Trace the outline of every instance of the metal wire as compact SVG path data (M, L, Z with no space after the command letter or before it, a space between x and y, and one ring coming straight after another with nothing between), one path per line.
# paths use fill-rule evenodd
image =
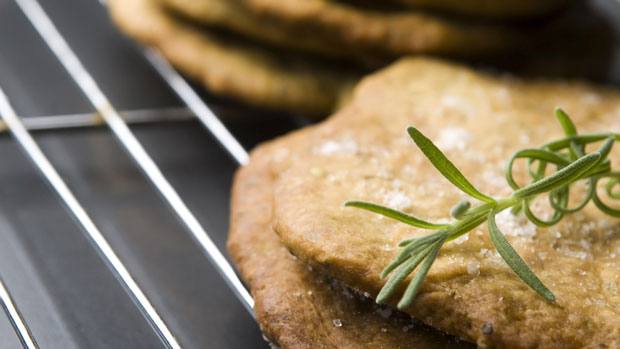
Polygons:
M240 165L246 165L249 161L249 155L239 142L222 123L208 106L187 82L170 64L161 54L157 49L148 47L144 51L145 56L155 69L184 103L193 111L195 115L212 134ZM107 0L98 0L103 6L107 6Z
M246 165L249 161L249 157L248 153L221 122L191 86L187 82L169 63L155 48L145 48L145 55L156 70L169 85L172 89L186 104L194 113L203 124L234 158L240 165Z
M148 299L92 220L70 190L66 184L36 143L19 118L10 104L6 96L0 87L0 114L11 132L26 153L62 199L83 227L88 236L98 249L101 255L105 258L140 306L150 321L165 341L168 346L175 349L181 347Z
M32 349L36 349L37 347L36 343L33 338L26 324L14 303L1 278L0 279L0 301L2 306L9 317L10 320L20 341L25 348Z
M40 131L101 126L106 124L98 113L78 113L76 114L53 115L43 116L31 116L24 118L20 118L25 128L30 131ZM195 120L194 116L190 110L184 107L172 107L168 108L147 109L120 111L126 123L131 124L138 124L176 121ZM8 131L8 127L4 121L0 120L0 132L4 132Z
M254 316L253 307L253 300L235 273L233 268L213 242L207 233L168 181L103 93L93 78L84 67L36 0L16 0L19 6L59 60L101 115L117 138L170 205L214 264L219 272L251 315Z

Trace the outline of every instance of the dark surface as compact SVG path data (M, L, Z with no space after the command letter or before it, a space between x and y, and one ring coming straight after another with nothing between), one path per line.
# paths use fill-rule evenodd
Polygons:
M35 137L147 295L182 345L187 348L255 348L267 347L256 324L211 266L207 259L152 186L143 176L105 127L66 131L38 132ZM0 142L0 273L41 348L151 348L164 346L60 201L10 137L3 133ZM150 108L181 105L131 43L118 34L109 21L103 7L95 0L46 0L44 6L62 33L118 109ZM229 190L236 165L197 122L180 122L133 127L137 136L219 247L224 250L228 223ZM0 0L0 84L18 112L24 116L87 112L94 110L12 1ZM299 121L271 114L266 119L264 113L217 101L216 111L228 119L228 126L247 148L299 126ZM15 348L18 342L5 316L0 314L0 348ZM599 0L598 4L610 18L620 18L620 4L611 0ZM610 75L610 81L620 81L618 64Z

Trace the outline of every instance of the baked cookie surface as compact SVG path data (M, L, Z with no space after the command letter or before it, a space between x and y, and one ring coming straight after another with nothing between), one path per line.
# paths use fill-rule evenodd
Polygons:
M575 82L525 81L482 74L463 67L426 59L406 59L363 80L356 90L350 104L311 133L290 142L282 150L281 161L274 165L274 228L290 251L303 261L352 287L375 297L385 281L379 278L380 271L399 253L398 241L429 233L359 209L342 207L347 200L371 201L408 212L431 221L448 220L450 207L466 197L439 174L415 146L404 130L412 124L435 142L477 188L494 197L504 197L512 193L504 178L504 164L515 151L562 137L563 133L553 114L554 107L561 106L570 114L581 132L620 132L620 92ZM522 282L498 255L489 238L485 225L444 246L423 283L421 291L407 312L431 326L484 346L525 348L538 347L616 347L620 345L620 220L605 215L592 206L566 217L557 225L547 229L538 228L528 221L504 211L497 219L499 227L526 262L556 296L556 303L547 302ZM620 157L620 149L616 146L609 159L616 165ZM543 201L537 209L542 216L548 211ZM522 172L517 181L526 182ZM398 295L389 304L396 305Z
M254 309L260 326L266 337L284 348L474 348L465 342L457 343L453 337L441 334L412 319L407 315L385 307L379 307L373 301L348 289L328 278L313 271L290 254L271 227L272 176L270 163L277 160L279 146L284 140L270 143L253 152L250 165L240 169L236 175L232 198L231 227L228 244L230 252L240 270L244 280L249 284L255 303Z
M222 26L251 37L283 46L303 49L328 55L355 58L363 62L372 57L379 61L381 57L393 58L409 54L436 54L454 57L473 57L512 51L525 47L532 38L527 36L528 27L441 16L418 10L408 10L388 11L350 5L345 3L326 0L161 0L165 4L186 16L208 24Z

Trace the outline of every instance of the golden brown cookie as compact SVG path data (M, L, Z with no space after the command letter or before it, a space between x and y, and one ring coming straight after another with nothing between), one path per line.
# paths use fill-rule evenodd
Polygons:
M295 137L281 146L278 162L273 162L274 204L274 228L291 252L314 268L375 297L384 283L378 274L399 252L398 241L429 233L359 209L342 207L346 200L365 200L396 208L432 221L448 219L450 208L465 196L441 176L415 146L404 130L409 125L414 125L435 142L477 188L494 197L507 197L511 191L504 178L504 164L514 151L561 137L563 133L553 114L554 107L561 106L571 115L581 132L620 132L620 91L569 81L525 81L482 74L463 67L426 59L406 59L365 79L357 88L350 104L310 133ZM423 283L419 295L406 311L431 326L484 346L519 348L591 348L620 346L620 222L589 206L576 214L566 216L562 222L548 229L538 228L528 221L505 212L498 216L498 224L520 255L556 296L556 303L547 302L519 279L499 256L488 237L485 225L444 246ZM620 149L617 145L610 157L615 166L620 159ZM541 204L541 215L549 211ZM396 305L398 294L389 304Z
M613 40L609 24L586 4L576 4L560 15L535 25L486 25L489 32L501 33L509 27L512 34L506 34L503 42L509 45L502 49L477 52L474 47L464 41L487 42L486 35L471 30L473 37L468 38L467 26L477 22L447 19L416 10L374 10L366 7L358 8L332 2L328 0L290 0L277 3L283 6L290 6L296 13L296 18L280 19L275 8L267 11L260 6L261 0L216 0L158 0L165 6L187 18L215 27L224 28L267 43L333 58L352 61L366 68L377 68L388 64L396 57L409 54L426 53L470 58L471 62L476 62L518 73L539 76L604 77L612 54ZM436 25L442 29L436 32L450 33L453 27L460 33L465 33L465 39L450 34L443 39L435 40L434 30L425 30ZM463 41L461 52L444 50L440 46L456 44L449 37L454 37L457 43ZM338 28L344 21L351 21L358 24ZM439 46L434 48L427 44L435 41ZM485 27L484 22L478 21L477 27ZM417 40L423 45L410 45ZM348 30L355 34L343 34Z
M157 47L169 61L188 75L202 81L209 90L216 94L239 99L253 105L301 112L312 115L326 115L336 107L362 74L357 69L288 52L261 46L233 35L227 35L187 23L166 13L154 0L110 0L109 5L110 13L117 25L130 36L145 44Z
M435 54L456 57L475 57L515 50L528 45L528 28L504 24L449 18L416 10L398 11L388 11L352 6L344 3L326 0L159 0L163 3L186 16L211 25L225 27L251 37L283 46L307 50L338 57L347 57L365 62L372 57L377 60L411 54Z
M360 295L325 277L314 272L289 253L271 227L272 177L269 166L272 161L277 161L280 141L276 141L253 152L251 164L239 170L235 178L232 198L231 227L228 244L230 252L250 288L255 301L255 312L260 326L266 337L283 348L474 348L463 342L457 343L453 337L441 334L414 320L407 315L375 304L373 300Z
M299 50L337 59L352 59L366 65L375 66L385 64L391 58L376 52L362 52L353 48L347 49L333 45L322 37L309 32L293 32L279 23L255 14L237 1L221 0L201 0L197 1L187 0L153 0L159 2L168 9L191 20L213 27L224 28L264 42Z

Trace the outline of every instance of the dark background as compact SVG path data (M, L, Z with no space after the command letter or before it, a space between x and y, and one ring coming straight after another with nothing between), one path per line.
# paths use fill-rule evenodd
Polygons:
M187 348L240 348L267 347L256 324L218 275L178 220L104 126L94 128L35 132L35 138L84 206L182 345ZM10 136L4 132L0 137L0 274L41 348L156 348L164 345L86 238L80 227ZM153 70L137 48L116 31L109 21L104 7L95 0L49 0L42 4L61 32L116 107L121 110L182 106L180 102ZM196 120L134 126L132 129L219 247L224 250L228 226L229 192L236 164ZM0 0L0 84L19 114L24 117L89 112L94 110L14 3L8 0ZM305 119L252 110L230 102L225 102L204 96L246 148L303 125ZM0 313L0 348L19 348L19 343L7 318ZM614 0L601 0L594 2L620 33L620 4ZM615 84L620 81L620 45L616 43L614 63L607 80Z

